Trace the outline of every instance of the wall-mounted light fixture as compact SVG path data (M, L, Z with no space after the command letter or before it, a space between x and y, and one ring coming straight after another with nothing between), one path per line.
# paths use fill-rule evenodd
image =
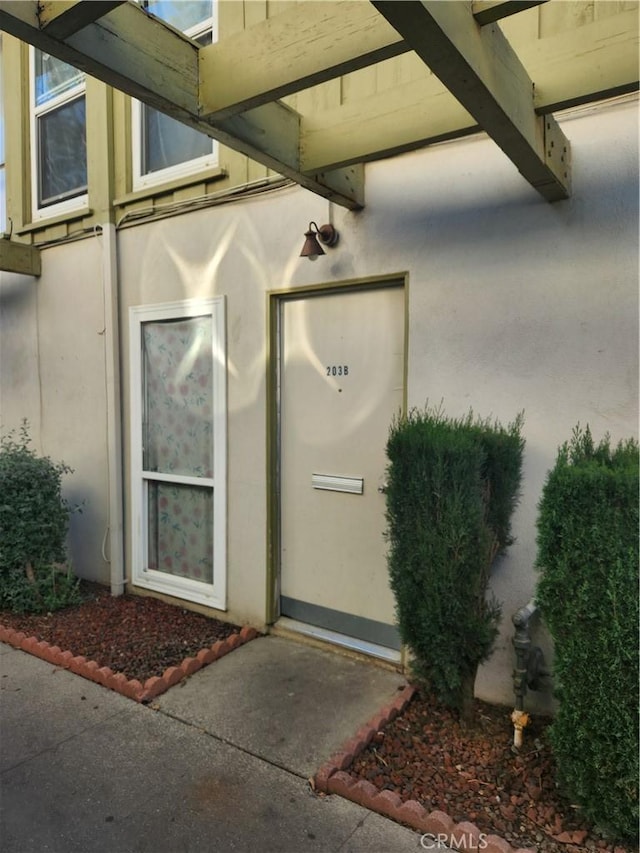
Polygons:
M320 243L330 247L334 247L338 243L339 235L333 225L327 224L318 227L314 221L309 223L309 228L305 235L305 242L299 257L306 257L312 261L316 260L319 255L324 255L325 253Z

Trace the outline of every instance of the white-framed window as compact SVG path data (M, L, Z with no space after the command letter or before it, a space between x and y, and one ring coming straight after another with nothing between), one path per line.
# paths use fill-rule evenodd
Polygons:
M36 48L30 48L31 67L30 82L31 116L32 218L39 219L77 209L87 204L86 104L84 72Z
M224 297L130 308L132 532L133 583L142 587L220 609L226 609L226 362Z
M6 185L5 162L5 142L4 101L4 79L3 64L2 37L0 32L0 236L6 231L7 222L6 207Z
M218 165L218 144L209 137L148 106L134 100L132 104L132 133L133 189L137 190L184 177ZM146 10L180 30L203 46L210 44L217 39L217 0L139 0Z

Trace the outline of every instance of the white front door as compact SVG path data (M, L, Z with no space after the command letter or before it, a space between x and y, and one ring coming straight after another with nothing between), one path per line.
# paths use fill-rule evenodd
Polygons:
M404 393L404 288L390 286L284 299L281 303L280 434L281 541L280 614L343 636L389 648L400 648L399 638L394 625L394 600L389 587L386 563L384 477L387 462L385 450L391 420L402 410Z

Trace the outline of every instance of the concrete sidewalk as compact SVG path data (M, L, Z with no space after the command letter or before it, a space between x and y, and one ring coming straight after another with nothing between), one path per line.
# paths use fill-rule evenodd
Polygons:
M256 639L199 672L146 707L9 646L0 645L0 768L1 776L0 849L5 853L128 853L142 850L157 853L208 853L212 851L379 851L383 853L421 850L419 835L339 797L320 797L312 793L306 780L345 740L395 696L403 682L401 675L277 637Z

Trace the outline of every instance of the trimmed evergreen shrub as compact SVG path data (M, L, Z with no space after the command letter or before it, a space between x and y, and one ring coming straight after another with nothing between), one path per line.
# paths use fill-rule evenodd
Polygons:
M54 610L77 600L77 581L62 564L66 554L66 538L70 509L61 494L61 477L72 470L63 463L55 463L47 457L38 457L30 447L28 428L25 421L17 438L14 431L0 439L0 606L20 612Z
M518 499L524 442L521 436L522 416L506 428L487 420L475 419L472 412L464 419L447 419L439 409L421 411L415 410L392 424L386 450L389 460L387 498L390 584L396 600L396 612L400 635L412 652L414 675L446 703L459 709L464 719L471 719L474 682L479 664L489 657L497 632L500 610L499 604L486 596L491 565L496 555L503 552L511 542L511 516Z
M537 599L555 643L554 675L560 704L550 734L562 790L598 825L630 840L638 837L638 781L639 777L638 708L639 647L638 638L638 591L639 579L638 525L638 444L633 439L611 449L608 437L595 446L589 430L576 428L571 442L562 446L544 487L538 523L538 567L540 571Z

